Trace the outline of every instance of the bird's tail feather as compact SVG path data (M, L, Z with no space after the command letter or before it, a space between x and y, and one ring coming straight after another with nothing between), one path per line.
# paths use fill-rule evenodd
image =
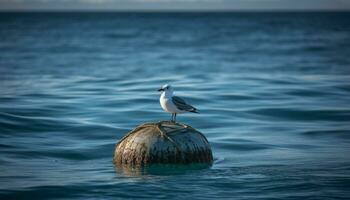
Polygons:
M190 110L190 112L199 114L199 111L197 109L194 109Z

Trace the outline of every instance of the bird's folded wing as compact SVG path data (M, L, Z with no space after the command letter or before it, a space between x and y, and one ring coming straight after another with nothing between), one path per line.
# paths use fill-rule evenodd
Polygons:
M197 109L192 106L186 103L182 98L175 96L172 97L172 102L175 104L178 109L182 110L189 111L191 112L196 110Z

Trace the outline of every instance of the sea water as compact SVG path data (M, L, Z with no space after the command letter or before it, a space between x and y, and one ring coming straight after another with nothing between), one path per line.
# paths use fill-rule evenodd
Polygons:
M350 13L307 12L285 13L141 13L0 13L0 199L105 199L128 198L174 199L350 199ZM208 168L155 173L119 171L113 166L112 160L115 144L126 133L141 123L171 119L171 115L160 108L158 88L165 83L172 84L176 93L198 109L201 114L184 114L177 117L179 121L190 125L203 133L210 142L214 156L214 164Z

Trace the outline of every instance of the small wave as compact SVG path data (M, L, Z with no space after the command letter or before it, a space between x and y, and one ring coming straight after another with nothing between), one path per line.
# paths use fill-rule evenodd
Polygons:
M139 35L136 33L108 33L104 35L106 38L117 39L131 39L136 37Z
M79 161L99 159L104 158L108 158L111 156L114 146L114 142L110 143L106 143L98 144L96 141L95 144L90 142L84 141L81 143L89 143L89 145L83 144L78 144L72 143L68 141L61 141L57 137L56 141L46 145L38 143L38 141L34 139L27 139L32 144L27 144L17 145L16 148L3 148L1 152L5 154L22 160L26 159L30 160L37 159L46 159L48 163L50 159L51 160L72 160Z
M344 110L346 109L340 110L301 110L290 108L259 108L261 109L257 109L246 111L248 113L264 116L270 117L275 119L284 120L288 120L309 121L337 121L335 122L344 121L350 121L350 110Z
M309 52L318 52L327 51L328 49L328 47L324 45L307 45L309 46L305 46L303 49L304 51Z
M66 186L49 186L47 185L45 186L30 187L19 189L19 188L15 190L4 190L0 191L0 194L2 198L7 199L28 199L28 197L39 200L43 199L43 200L48 198L46 197L55 194L56 197L65 198L73 198L76 194L82 192L84 187L80 186L81 187L77 186L72 187Z
M251 140L239 139L226 139L228 138L224 139L218 140L211 142L214 147L219 148L231 150L242 151L247 151L262 150L274 148L276 147L275 145L259 143L255 141Z
M301 134L311 137L335 137L345 139L350 139L350 130L314 130L310 131L306 131Z
M217 96L218 99L229 100L258 100L259 98L255 96L250 95L236 94L222 94Z
M330 94L330 92L328 91L322 90L324 91L320 90L315 91L317 90L300 89L294 89L293 91L289 91L285 92L285 94L295 96L304 97L302 98L311 97L316 97L329 96Z
M350 92L350 85L348 84L342 84L344 85L334 86L337 88L341 90L346 92Z
M22 132L45 131L43 132L50 131L56 131L63 130L70 126L70 122L63 122L54 118L48 117L39 117L29 116L17 115L8 113L0 112L0 126L3 131L3 133L15 133Z

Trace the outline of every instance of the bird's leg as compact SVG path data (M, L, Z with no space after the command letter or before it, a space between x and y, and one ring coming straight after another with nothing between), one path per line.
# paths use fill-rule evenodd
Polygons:
M174 117L174 122L176 122L176 116L177 114L175 112Z
M175 113L172 113L171 118L171 122L173 122L174 114Z

